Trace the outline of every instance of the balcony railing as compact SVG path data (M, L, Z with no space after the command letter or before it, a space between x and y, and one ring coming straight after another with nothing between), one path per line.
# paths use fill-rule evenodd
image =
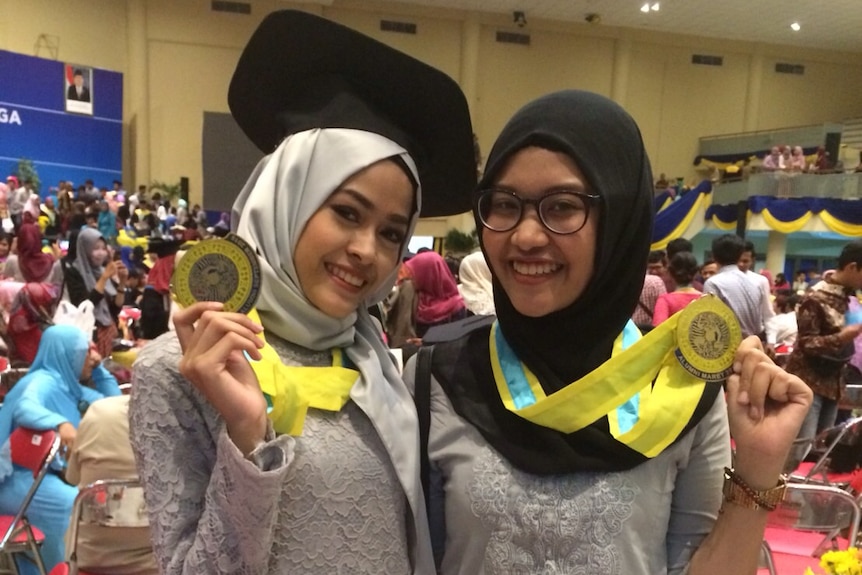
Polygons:
M781 198L820 198L859 199L862 195L862 173L810 174L779 172L764 172L750 175L747 180L717 184L713 189L713 205L735 204L752 196L769 196Z

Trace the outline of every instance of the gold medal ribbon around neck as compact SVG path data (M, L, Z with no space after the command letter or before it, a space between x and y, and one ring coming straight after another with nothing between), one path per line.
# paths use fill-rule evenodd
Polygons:
M569 434L578 431L607 416L611 436L621 443L649 458L655 457L676 440L691 419L708 383L688 371L677 358L678 333L687 333L687 325L678 325L683 312L676 314L643 337L630 320L615 342L611 358L592 372L547 397L536 377L517 357L506 341L496 322L492 327L489 341L492 368L500 397L508 410L533 423ZM731 362L736 346L729 340L725 347L732 348L729 357Z
M350 391L360 376L358 371L344 366L344 357L341 348L333 348L332 353L333 366L329 367L285 366L273 347L265 341L265 336L261 334L266 345L260 350L263 359L250 362L269 406L268 415L277 433L296 436L301 435L307 413L309 407L334 412L340 411L350 398ZM256 323L261 323L256 309L252 309L248 314L249 318Z

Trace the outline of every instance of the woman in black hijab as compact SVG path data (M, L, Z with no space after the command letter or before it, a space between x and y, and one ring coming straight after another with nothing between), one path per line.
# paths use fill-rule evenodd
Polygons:
M603 96L567 90L546 96L526 105L509 121L490 153L473 209L482 248L492 271L498 323L434 348L432 367L429 459L444 479L445 540L442 573L587 573L594 574L715 573L733 565L734 572L754 572L768 506L774 505L783 462L812 398L804 383L773 365L754 337L737 348L731 376L727 379L727 405L720 385L692 376L675 357L676 330L666 326L643 338L629 320L641 290L651 238L652 174L637 125L623 109ZM730 459L730 430L737 444L736 468L727 472L732 488L722 506L722 484ZM408 379L421 399L424 379L408 364Z

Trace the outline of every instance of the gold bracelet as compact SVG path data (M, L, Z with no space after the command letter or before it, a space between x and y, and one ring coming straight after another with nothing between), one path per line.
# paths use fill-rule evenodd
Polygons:
M726 467L724 471L724 483L723 492L725 501L748 509L773 511L783 500L787 489L787 480L785 476L780 476L777 486L766 490L756 491L751 487L732 469Z

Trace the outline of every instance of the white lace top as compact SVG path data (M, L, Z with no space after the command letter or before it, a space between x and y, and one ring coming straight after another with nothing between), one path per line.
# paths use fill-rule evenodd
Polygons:
M140 476L144 485L157 561L164 574L359 573L407 574L411 572L407 531L407 502L381 440L367 416L351 401L338 413L310 410L302 437L272 436L246 460L227 435L224 422L198 391L177 372L180 349L174 334L165 334L141 351L134 372L133 396L130 411L131 434ZM286 365L330 366L330 355L301 348L267 335Z

